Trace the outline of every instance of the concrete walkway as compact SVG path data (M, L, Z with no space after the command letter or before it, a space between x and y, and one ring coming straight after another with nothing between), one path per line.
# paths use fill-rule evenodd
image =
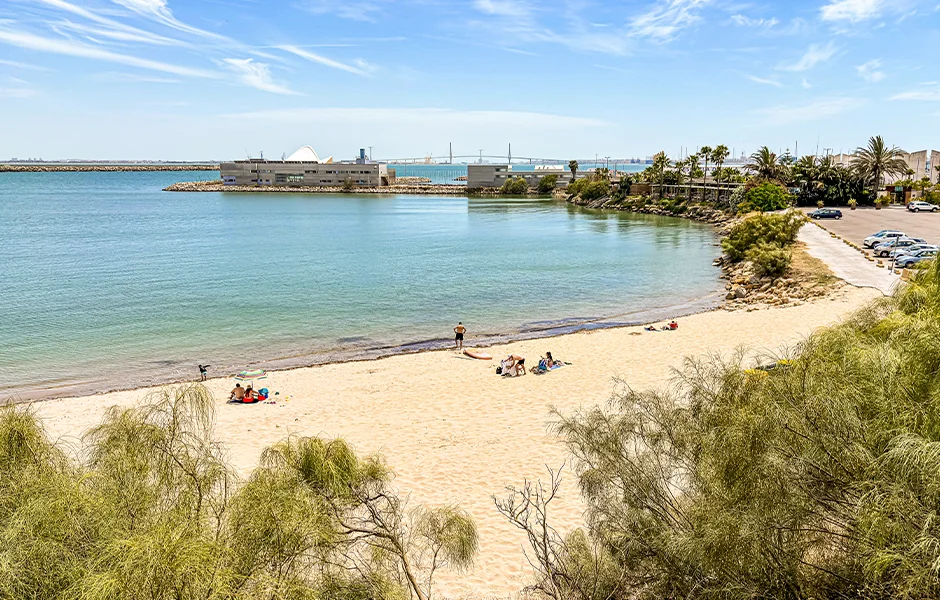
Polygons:
M812 223L808 223L799 231L798 240L804 242L810 255L826 263L834 274L853 286L874 288L886 295L891 295L901 279L898 274L891 274L888 269L889 261L883 269L865 259L861 253L845 244L841 239L831 237L829 233Z

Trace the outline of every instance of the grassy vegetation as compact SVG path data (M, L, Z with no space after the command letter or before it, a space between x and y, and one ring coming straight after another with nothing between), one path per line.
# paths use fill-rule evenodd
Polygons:
M794 242L800 228L806 220L798 211L789 211L781 214L768 214L760 213L749 215L732 226L728 234L721 242L725 254L733 261L750 260L758 271L775 277L785 272L789 266L791 259L790 247Z
M307 599L430 598L434 573L443 567L467 568L477 549L476 527L467 514L453 506L439 509L411 508L389 491L390 474L380 457L358 457L344 441L294 437L268 449L248 481L239 481L225 462L221 448L212 438L214 400L202 385L173 388L154 396L143 408L111 410L102 424L86 435L80 461L52 443L27 408L4 408L0 414L0 598L67 599Z

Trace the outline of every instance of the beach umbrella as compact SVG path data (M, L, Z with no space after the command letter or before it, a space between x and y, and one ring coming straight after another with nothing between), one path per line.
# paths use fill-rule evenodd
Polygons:
M255 370L248 370L240 371L235 377L235 381L253 381L267 378L267 372L261 369L257 369Z

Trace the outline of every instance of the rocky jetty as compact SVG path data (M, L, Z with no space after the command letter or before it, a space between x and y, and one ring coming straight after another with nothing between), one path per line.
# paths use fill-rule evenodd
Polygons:
M430 184L432 180L426 177L412 176L407 176L403 177L397 177L395 180L395 185L405 185L426 184Z
M619 210L643 214L677 217L718 225L722 225L731 221L733 217L727 212L711 205L688 204L678 204L647 202L641 199L632 198L618 199L607 197L589 201L585 201L579 197L567 198L570 203L589 208Z
M833 276L821 275L817 271L821 266L816 264L809 270L800 267L802 261L795 258L806 256L804 250L798 246L793 250L795 257L794 263L785 276L776 278L759 274L748 260L734 263L723 257L716 259L714 264L722 269L721 279L727 280L724 310L755 310L762 307L773 306L799 305L809 300L826 296L843 287L843 283Z
M155 163L153 164L27 164L0 164L0 172L143 172L166 171L219 171L219 164L169 164Z
M356 187L351 190L347 190L340 186L278 186L272 185L256 186L225 185L219 180L212 181L182 182L170 185L163 191L176 192L221 192L244 193L322 193L389 194L467 196L467 187L460 185L433 184L415 185L396 185L376 187Z

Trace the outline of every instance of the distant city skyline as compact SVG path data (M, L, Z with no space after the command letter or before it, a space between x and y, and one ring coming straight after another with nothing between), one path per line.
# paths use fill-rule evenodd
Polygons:
M514 155L546 157L615 156L644 158L661 150L675 158L683 147L723 144L749 153L765 143L774 150L850 152L876 134L909 151L940 146L940 85L935 74L940 35L939 0L806 0L742 3L731 0L628 0L623 2L504 0L364 0L360 2L220 0L12 0L0 8L0 157L178 160L234 159L263 152L272 159L308 143L324 154L347 159L371 145L375 158L442 156L452 141L455 154L501 154L511 142Z

